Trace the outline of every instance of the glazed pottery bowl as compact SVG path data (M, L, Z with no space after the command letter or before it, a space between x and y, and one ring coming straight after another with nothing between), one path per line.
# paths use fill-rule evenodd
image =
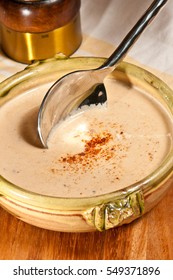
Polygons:
M14 184L4 177L0 176L0 205L9 212L18 218L28 223L39 227L57 231L72 232L86 232L98 230L102 231L129 223L143 215L150 210L161 200L168 189L173 183L173 145L171 145L169 151L158 168L146 177L135 184L126 186L123 189L99 195L80 197L60 197L44 195L31 191L26 190L20 186ZM58 57L34 63L1 83L0 88L0 106L7 102L16 96L22 94L31 89L35 89L44 84L50 84L65 74L77 69L89 69L98 67L104 62L105 58L90 58L78 57L68 59ZM122 62L111 75L115 79L121 81L126 87L129 83L146 91L160 102L173 120L173 92L166 84L153 74L133 64Z

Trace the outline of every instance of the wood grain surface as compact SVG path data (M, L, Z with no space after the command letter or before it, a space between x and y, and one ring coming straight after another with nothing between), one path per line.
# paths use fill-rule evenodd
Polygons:
M103 232L81 233L66 233L50 231L32 226L17 219L0 207L0 259L3 260L61 260L144 260L172 260L173 258L173 200L173 187L172 187L158 205L148 213L139 219L128 225L123 226Z

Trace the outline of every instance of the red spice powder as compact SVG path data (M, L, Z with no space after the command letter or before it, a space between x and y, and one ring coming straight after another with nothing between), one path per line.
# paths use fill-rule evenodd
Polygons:
M102 146L106 145L109 141L113 139L112 135L110 133L106 132L102 133L103 134L93 136L92 139L88 140L83 140L84 144L85 142L84 150L83 152L73 155L68 155L67 153L66 157L61 157L60 161L64 163L68 163L71 164L76 163L74 164L81 163L89 164L89 160L94 159L96 160L96 156L102 151Z
M104 125L100 122L93 122L93 129L91 128L89 133L90 139L88 140L81 140L84 144L84 148L82 152L74 154L67 154L61 157L56 159L53 163L51 170L52 173L59 173L63 174L64 170L70 173L82 174L88 172L92 172L96 168L100 168L103 164L105 173L107 169L107 173L113 172L117 173L120 168L119 164L122 158L126 156L126 153L128 149L128 146L126 142L126 137L122 128L122 126L116 123L110 124L110 130L105 130ZM110 171L110 166L105 165L105 161L111 163L112 167L112 171ZM56 166L57 163L62 163L61 167ZM97 133L95 127L99 128Z

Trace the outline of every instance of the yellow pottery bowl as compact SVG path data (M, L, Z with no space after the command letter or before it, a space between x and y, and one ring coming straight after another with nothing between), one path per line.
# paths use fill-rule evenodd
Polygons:
M159 168L142 180L121 190L97 196L80 198L71 198L53 197L27 191L20 186L15 185L0 175L0 205L9 212L18 218L30 224L43 228L60 231L69 232L85 232L97 230L101 231L116 227L130 222L141 216L154 207L164 195L173 182L173 145ZM105 58L72 58L68 59L59 57L37 62L27 67L22 71L3 81L0 85L0 105L1 105L17 95L22 94L29 89L37 87L46 83L52 83L57 79L67 73L77 69L86 69L95 68L99 66L104 62ZM114 78L122 81L125 85L129 82L138 87L146 90L160 102L173 118L173 91L161 80L151 73L130 63L122 62L113 73Z

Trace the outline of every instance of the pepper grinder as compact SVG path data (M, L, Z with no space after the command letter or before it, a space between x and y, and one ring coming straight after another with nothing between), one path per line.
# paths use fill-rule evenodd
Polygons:
M40 60L50 58L54 56L58 53L62 53L66 56L70 56L79 46L82 40L80 18L80 10L81 0L7 0L0 0L0 18L1 44L2 50L11 58L19 62L25 63L29 64L36 60Z

